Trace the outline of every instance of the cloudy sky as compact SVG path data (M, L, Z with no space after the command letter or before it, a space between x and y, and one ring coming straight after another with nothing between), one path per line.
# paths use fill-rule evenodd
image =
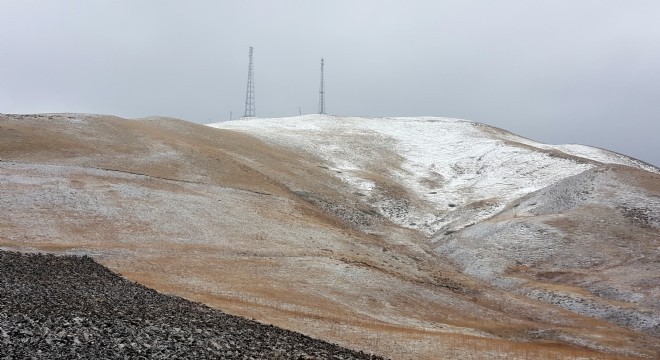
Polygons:
M256 111L263 118L317 112L320 58L326 58L326 106L328 114L376 116L439 116L463 118L501 127L532 139L549 143L583 143L622 152L660 167L660 0L457 0L453 1L281 0L208 1L124 0L68 1L0 0L0 113L71 112L105 113L131 118L162 114L201 123L221 121L244 114L249 46L254 46Z

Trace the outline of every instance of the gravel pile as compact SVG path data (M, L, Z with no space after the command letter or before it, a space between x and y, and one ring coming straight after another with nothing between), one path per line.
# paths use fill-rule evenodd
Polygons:
M116 359L203 359L210 358L233 359L370 359L379 357L353 351L297 333L230 315L203 305L172 296L168 296L121 278L88 257L61 256L8 252L0 251L0 359L86 359L93 358Z

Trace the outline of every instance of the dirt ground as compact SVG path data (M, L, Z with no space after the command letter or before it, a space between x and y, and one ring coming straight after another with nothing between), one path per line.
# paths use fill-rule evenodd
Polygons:
M658 354L657 337L498 287L480 278L462 274L460 267L437 252L424 234L395 225L361 202L359 193L337 177L321 159L267 143L238 132L214 129L174 119L128 120L113 117L68 114L0 115L0 248L12 250L90 255L112 270L153 289L208 304L229 313L290 329L351 348L399 359L475 358L502 359L652 358ZM656 187L657 180L635 177L643 186ZM396 181L385 178L377 180L397 191Z

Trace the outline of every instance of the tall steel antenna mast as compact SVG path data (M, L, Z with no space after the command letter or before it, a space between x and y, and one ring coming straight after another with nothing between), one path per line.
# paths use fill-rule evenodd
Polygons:
M325 100L324 79L324 60L322 57L321 62L321 75L320 80L319 101L319 108L318 113L320 114L324 114L326 113L325 108Z
M253 47L249 47L249 63L248 76L246 97L245 106L245 112L244 117L255 117L255 96L254 85L253 62Z

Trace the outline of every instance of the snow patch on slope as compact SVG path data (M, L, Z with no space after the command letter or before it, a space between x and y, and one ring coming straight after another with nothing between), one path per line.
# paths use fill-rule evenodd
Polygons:
M439 231L456 230L489 217L506 207L511 201L550 185L560 180L580 173L594 167L591 162L556 156L545 150L556 150L582 154L593 160L615 160L610 153L588 147L544 145L513 135L494 135L488 126L464 120L432 117L397 118L338 117L322 115L308 115L296 117L267 119L249 118L212 124L208 126L245 132L263 140L320 157L328 168L352 188L364 195L364 199L395 223L420 230L429 235ZM379 188L372 175L383 172L408 192L407 196L394 196Z
M545 150L555 150L560 151L568 155L574 156L606 164L615 164L633 167L656 173L660 173L660 169L651 165L625 155L599 148L580 144L569 144L553 145L536 142L520 136L509 133L503 137L510 140Z

